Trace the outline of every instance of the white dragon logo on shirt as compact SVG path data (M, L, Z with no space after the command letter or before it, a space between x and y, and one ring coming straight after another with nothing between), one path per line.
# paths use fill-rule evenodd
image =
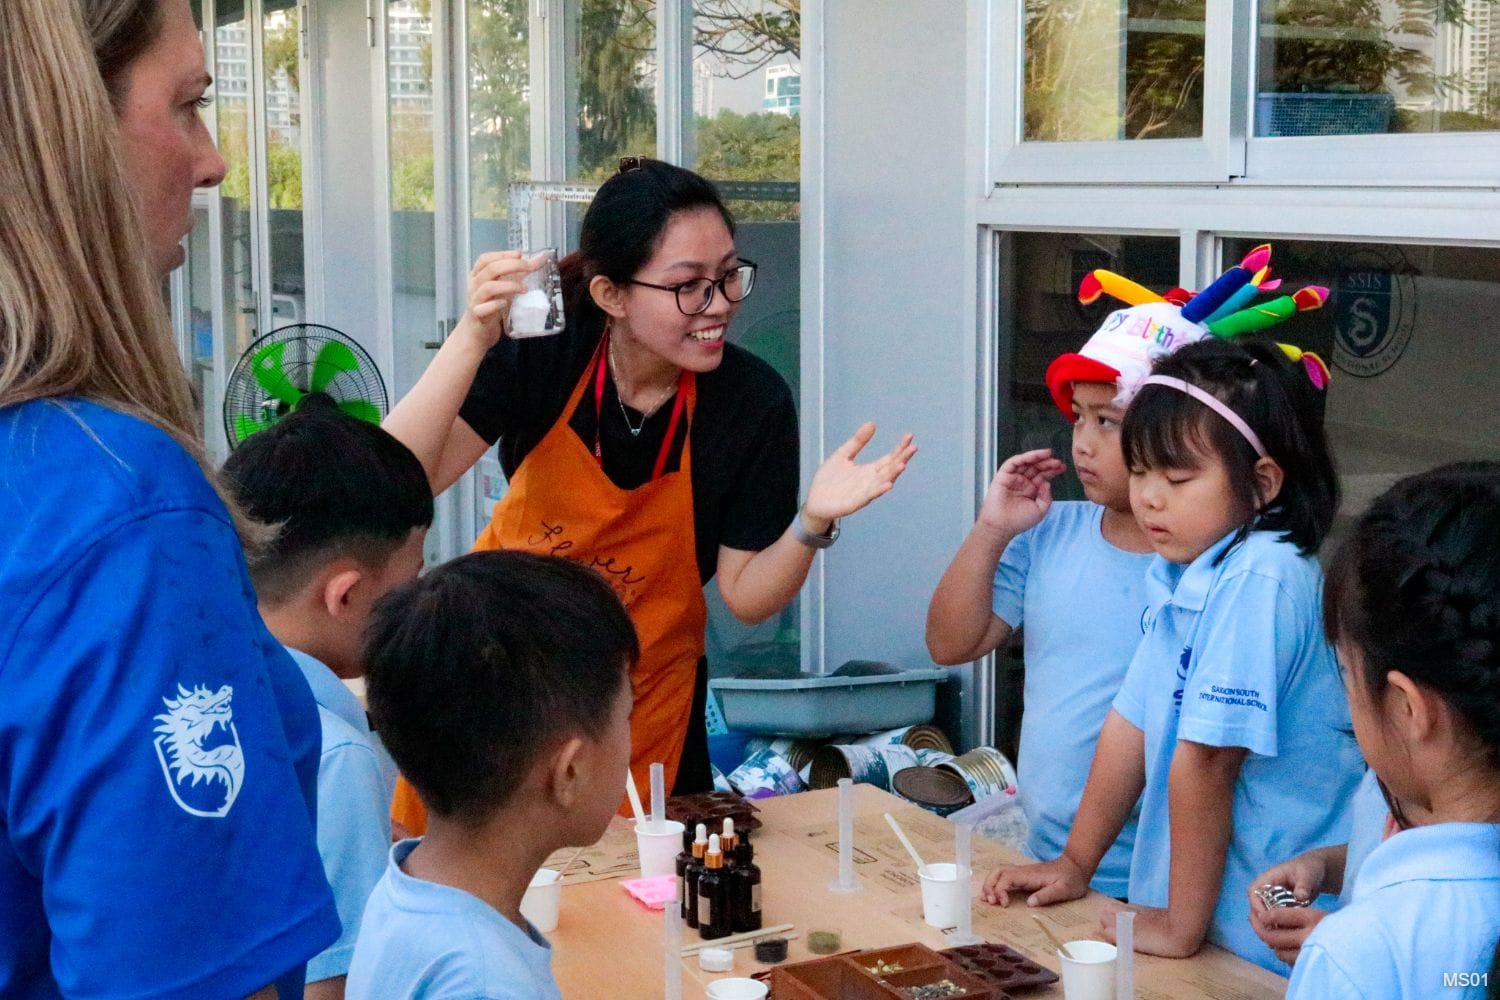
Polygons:
M205 686L195 686L191 691L178 684L178 698L162 698L168 712L155 716L157 736L154 745L172 796L179 806L193 816L220 817L227 815L242 786L244 774L244 756L234 724L231 703L233 689L226 684L213 693ZM188 804L181 795L182 784L195 789L201 782L222 782L225 789L224 801L217 808L205 810ZM205 749L204 744L218 727L228 731L233 741Z

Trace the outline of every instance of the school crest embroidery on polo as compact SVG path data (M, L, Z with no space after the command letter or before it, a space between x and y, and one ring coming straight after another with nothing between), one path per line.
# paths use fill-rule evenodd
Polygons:
M203 686L195 686L191 691L179 684L177 698L163 697L167 711L154 717L156 721L154 747L172 798L187 814L204 817L222 817L228 814L243 784L244 772L244 755L233 720L231 686L223 685L215 693Z

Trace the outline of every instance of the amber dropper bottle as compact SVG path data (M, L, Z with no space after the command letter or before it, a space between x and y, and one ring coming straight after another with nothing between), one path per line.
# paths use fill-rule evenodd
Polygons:
M700 823L696 825L695 837L691 846L691 856L685 864L680 856L678 862L681 879L680 888L680 910L683 921L690 928L698 928L698 883L703 867L708 841L705 824Z
M709 940L727 936L732 933L732 914L729 902L730 874L723 866L723 859L718 835L710 835L703 869L698 881L698 927L701 938Z

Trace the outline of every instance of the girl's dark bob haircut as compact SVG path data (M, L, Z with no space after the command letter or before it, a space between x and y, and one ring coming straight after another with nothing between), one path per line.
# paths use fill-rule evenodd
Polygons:
M1121 429L1123 453L1128 469L1194 469L1202 466L1205 456L1217 456L1225 463L1233 498L1243 515L1240 530L1220 558L1254 530L1275 531L1305 554L1315 554L1329 531L1339 502L1339 490L1323 427L1324 393L1313 385L1302 364L1292 362L1274 342L1256 339L1224 340L1211 339L1188 345L1157 363L1152 374L1181 378L1221 399L1255 431L1269 455L1285 473L1281 490L1268 504L1262 501L1254 472L1259 457L1246 439L1223 417L1191 396L1167 386L1143 386L1127 410Z

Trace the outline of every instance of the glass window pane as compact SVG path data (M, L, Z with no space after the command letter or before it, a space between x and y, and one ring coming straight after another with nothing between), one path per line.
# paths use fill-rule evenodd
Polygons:
M1205 0L1026 0L1024 139L1043 141L1191 138L1202 136Z
M736 244L741 255L760 265L753 291L744 301L729 333L731 340L768 362L790 385L794 399L799 399L800 325L800 0L694 0L694 45L691 101L694 115L693 169L719 184L737 221ZM777 666L795 670L800 662L800 601L758 626L747 626L732 617L710 584L709 601L708 657L712 673L733 675L747 668Z
M1076 296L1082 276L1099 267L1115 271L1161 293L1178 284L1180 243L1176 237L1020 232L1002 236L998 284L999 298L999 460L1029 449L1048 448L1068 465L1066 473L1051 483L1054 499L1079 500L1085 495L1071 463L1071 425L1056 408L1043 380L1046 369L1058 355L1078 350L1112 311L1124 305L1105 296L1090 305L1081 304ZM995 746L1014 759L1018 751L1024 687L1023 645L1018 635L996 653Z
M403 397L430 362L432 353L424 345L436 340L435 177L432 76L432 31L428 4L422 0L391 0L386 4L388 105L387 112L392 253L395 384L390 388L394 399ZM397 79L409 79L409 83L397 86Z
M530 77L528 0L469 0L467 7L471 244L475 253L508 248L509 188L512 183L530 180Z
M266 137L265 145L269 215L271 323L273 328L306 320L306 298L303 231L302 162L300 87L300 10L293 0L267 0L264 18L264 58Z
M1489 130L1500 129L1500 1L1486 0L1262 0L1259 19L1259 56L1255 135L1284 136Z
M1325 421L1344 493L1340 522L1345 524L1399 477L1453 461L1500 458L1500 372L1483 361L1491 355L1492 325L1484 320L1500 312L1500 249L1276 240L1272 263L1285 288L1317 283L1331 289L1328 304L1275 328L1277 338L1320 354L1333 368ZM1260 240L1226 239L1224 259L1237 259Z
M257 293L254 268L254 225L251 208L250 165L250 27L242 4L217 4L214 37L216 52L214 92L218 130L218 145L229 171L220 187L224 262L223 273L223 327L226 339L225 354L232 365L256 336Z
M1071 454L1071 425L1058 411L1043 381L1047 366L1060 354L1075 351L1095 332L1110 312L1126 306L1106 295L1085 306L1076 295L1083 275L1098 268L1112 270L1161 293L1179 284L1179 240L1175 237L1042 233L1016 233L1005 239L1009 250L1002 257L1000 279L1000 422L998 439L1001 458L1035 448L1049 448L1066 462ZM1083 499L1083 490L1070 464L1069 470L1051 485L1055 499Z
M567 11L577 29L571 32L569 109L573 116L573 141L568 144L567 179L601 181L616 172L621 155L656 156L656 91L659 84L656 55L655 0L567 0Z

